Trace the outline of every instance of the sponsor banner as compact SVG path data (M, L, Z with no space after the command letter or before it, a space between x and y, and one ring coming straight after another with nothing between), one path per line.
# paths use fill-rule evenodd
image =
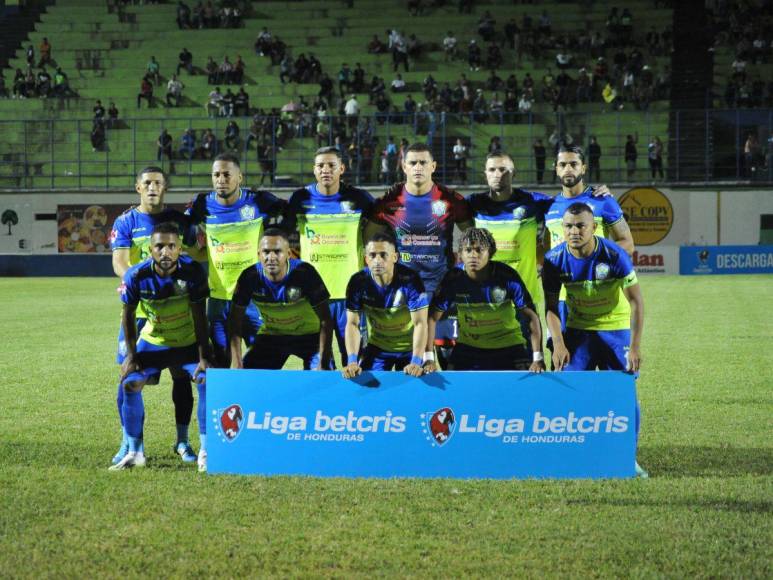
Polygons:
M32 251L33 213L30 203L9 203L4 199L0 206L0 253L26 253Z
M680 251L680 275L733 274L773 274L773 245L762 245L760 246L681 246Z
M275 371L211 369L207 371L208 473L361 477L546 478L618 478L634 476L635 448L635 383L632 376L619 372L572 372L533 374L522 372L442 372L415 379L399 372L368 372L348 382L337 372Z
M634 251L633 258L633 263L638 274L679 274L679 246L665 246L657 245L650 247L639 247Z
M656 244L668 236L674 223L674 210L670 200L663 192L651 187L637 187L629 190L620 197L619 203L629 226L636 246L647 246Z

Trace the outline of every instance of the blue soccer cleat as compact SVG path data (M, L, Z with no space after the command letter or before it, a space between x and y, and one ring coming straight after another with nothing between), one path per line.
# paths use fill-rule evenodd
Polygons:
M129 445L128 440L124 439L122 442L120 447L118 451L113 457L111 461L112 464L115 465L121 462L125 457L129 451Z
M197 461L197 456L190 444L186 441L179 441L174 447L174 452L181 457L182 461L186 463L192 463Z

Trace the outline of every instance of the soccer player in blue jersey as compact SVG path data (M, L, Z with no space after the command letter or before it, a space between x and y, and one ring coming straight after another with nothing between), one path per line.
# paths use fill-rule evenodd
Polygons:
M210 363L208 331L204 303L208 295L206 274L203 267L189 257L180 255L181 245L178 223L163 223L155 226L150 241L151 257L130 268L124 275L121 290L121 299L123 303L122 324L126 342L126 355L121 368L122 386L125 390L122 409L129 445L128 453L110 470L122 470L146 465L142 445L145 412L141 389L147 384L157 384L161 371L167 367L184 373L197 382L199 393L198 417L201 445L198 459L199 471L206 471L206 393L204 374ZM137 331L136 311L140 304L143 308L148 319L141 331Z
M543 269L543 285L546 298L547 322L553 338L553 365L555 370L620 370L637 374L641 364L641 342L644 320L643 299L633 265L626 251L616 243L595 235L598 228L593 211L582 201L569 206L564 213L562 225L566 241L545 254ZM568 311L565 330L563 332L558 305L561 287L566 290ZM636 432L639 428L639 408L637 403ZM636 463L637 475L647 476Z
M238 158L229 152L215 157L212 168L212 178L213 192L198 194L187 211L194 226L198 227L201 234L200 246L206 246L209 269L209 281L211 296L208 302L207 311L217 367L227 367L229 363L229 342L227 334L228 311L236 283L243 270L258 262L258 244L265 225L273 219L280 219L284 209L284 203L268 191L252 191L242 187L243 179ZM251 304L243 321L242 335L249 341L256 335L260 322L259 312Z
M281 369L291 354L301 358L305 370L328 370L330 366L333 322L328 304L329 294L321 278L313 266L300 260L289 258L289 242L285 232L277 228L268 228L259 242L260 262L245 269L238 279L230 309L229 327L232 368ZM246 308L252 301L260 310L263 321L253 341L247 341L251 346L242 360L242 323Z
M331 294L329 302L335 333L342 359L342 366L346 365L345 331L347 320L345 302L347 280L362 268L362 229L375 201L367 191L353 187L342 182L345 168L340 151L334 147L324 147L317 150L314 160L314 174L317 181L295 191L290 197L282 226L291 236L299 235L301 259L314 265Z
M433 344L435 323L454 305L458 312L459 335L449 360L449 370L528 370L541 373L545 368L542 351L542 334L540 322L528 291L518 273L508 265L491 259L497 252L496 242L488 229L470 228L462 234L459 244L459 253L463 264L447 272L433 299L430 315L428 345ZM532 355L528 349L515 312L525 317L528 321ZM435 365L429 361L424 367L427 372L435 371Z
M432 180L437 165L428 146L423 143L414 143L407 148L401 165L407 181L393 185L375 205L366 229L366 238L370 239L376 231L390 230L397 239L400 262L419 273L431 302L431 295L447 271L454 264L453 245L454 224L463 230L473 226L473 217L469 203L458 193ZM439 325L438 336L453 336L453 324L445 318ZM434 361L434 351L427 351L424 357Z
M376 233L365 245L365 259L367 267L350 278L347 288L346 308L347 312L346 340L347 364L343 372L344 378L352 378L360 374L362 370L402 370L412 376L421 376L427 333L427 319L428 301L422 281L418 274L406 266L397 263L396 240L390 234ZM360 314L365 311L368 328L368 343L360 359Z
M164 197L169 179L160 167L150 166L141 170L137 176L135 188L140 197L139 204L127 210L116 219L111 234L112 263L115 274L121 279L130 267L143 261L150 256L150 241L153 228L158 224L168 222L177 224L183 236L184 249L189 252L194 251L194 244L186 216L176 210L164 206ZM196 461L196 456L189 442L188 433L193 407L193 396L188 375L171 368L173 382L172 397L174 402L177 431L177 440L173 449L186 462ZM124 390L119 383L117 401L123 434L120 449L113 458L113 464L120 462L128 451L128 440L121 411L123 404ZM122 364L126 354L126 341L121 327L119 331L118 363ZM135 313L139 331L147 321L141 304Z

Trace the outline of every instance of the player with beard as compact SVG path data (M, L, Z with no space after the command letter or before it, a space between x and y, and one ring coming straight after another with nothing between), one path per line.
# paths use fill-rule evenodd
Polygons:
M209 265L209 281L211 296L208 302L207 311L217 367L227 368L230 364L229 357L230 351L227 333L227 323L230 303L238 278L244 270L258 262L258 245L266 222L281 217L285 203L267 191L253 191L242 187L244 178L241 172L238 158L229 153L216 156L212 168L212 178L213 192L198 194L186 212L190 216L192 225L198 227L200 234L199 245L206 248ZM249 341L256 335L260 324L259 314L254 305L249 305L243 321L242 336Z

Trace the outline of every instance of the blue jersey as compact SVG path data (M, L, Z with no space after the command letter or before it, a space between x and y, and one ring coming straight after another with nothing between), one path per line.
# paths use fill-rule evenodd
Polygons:
M454 262L452 245L454 224L472 221L472 215L469 204L461 195L435 183L429 193L419 196L409 194L403 184L397 184L375 203L372 217L374 221L385 224L392 228L397 239L400 260L409 267L419 273L428 292L433 292L442 278Z
M230 300L239 276L244 269L255 264L258 259L259 240L262 235L264 224L270 217L280 216L285 203L267 191L252 191L242 188L234 205L224 205L219 202L215 191L198 195L186 211L193 225L198 227L205 237L209 266L209 281L213 298Z
M297 259L289 259L287 276L278 282L273 282L265 276L262 264L258 263L244 270L240 276L233 297L233 303L245 307L253 300L264 320L257 334L300 336L319 333L320 321L314 309L330 298L329 294L323 281L312 265Z
M147 320L140 333L142 339L152 344L167 347L180 347L192 345L196 340L190 304L203 302L209 295L206 272L202 266L187 256L180 256L176 269L168 276L161 276L156 272L152 257L132 267L125 273L121 287L121 299L124 304L143 307Z
M150 237L155 226L161 223L169 222L178 224L183 245L192 247L195 242L195 234L191 228L189 218L179 211L167 207L157 214L147 214L140 211L138 207L132 207L124 212L115 220L110 237L111 250L129 249L129 265L136 265L150 256Z
M489 276L485 281L479 282L471 279L464 270L464 266L460 265L448 272L437 291L432 303L434 309L448 312L455 304L458 314L458 342L478 348L487 349L496 349L526 344L515 312L526 307L534 309L532 299L517 272L506 264L492 261L489 265Z
M334 299L344 299L348 278L362 268L362 227L364 219L368 216L375 201L368 192L344 184L339 191L332 195L326 195L320 192L315 183L293 192L287 207L283 227L289 232L299 232L301 259L313 264L318 271Z
M600 197L594 197L592 193L593 189L589 186L579 195L575 197L569 197L559 194L553 199L553 203L545 215L545 224L550 233L551 249L564 242L562 220L563 216L569 206L579 202L584 203L590 207L594 216L594 220L598 226L596 234L603 237L607 237L610 227L624 219L621 207L612 196Z
M562 243L545 254L543 266L543 283L545 294L558 294L562 286L566 289L568 313L566 328L602 331L630 329L630 306L623 292L624 289L638 283L632 262L625 250L610 240L594 236L596 246L592 255L586 258L578 258L572 255L566 243Z
M419 275L408 267L398 263L395 268L391 284L382 287L376 282L368 268L353 275L348 283L346 297L346 309L355 312L365 312L368 329L368 343L388 352L406 352L412 350L413 327L411 313L428 307L428 298Z

